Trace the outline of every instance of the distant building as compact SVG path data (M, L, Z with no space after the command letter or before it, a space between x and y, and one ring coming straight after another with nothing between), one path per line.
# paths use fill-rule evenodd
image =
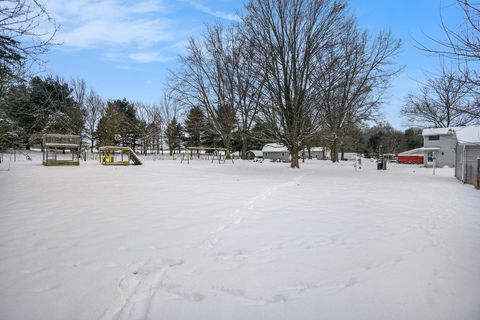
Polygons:
M306 158L310 157L310 159L325 160L329 160L330 158L330 151L328 148L320 147L311 147L309 150L308 148L304 150L304 157Z
M455 129L455 135L457 140L456 149L455 176L462 182L474 185L478 188L480 188L480 172L479 168L480 162L480 126L472 126L470 127L459 128Z
M272 161L279 161L286 162L290 161L290 153L288 149L283 145L275 143L270 143L265 145L262 149L263 157L265 159L269 159Z
M348 152L344 152L343 155L343 159L342 157L342 153L338 153L338 159L343 160L356 160L359 155L357 154L359 153Z
M262 150L250 150L246 152L246 158L247 160L262 161L263 159L263 154Z

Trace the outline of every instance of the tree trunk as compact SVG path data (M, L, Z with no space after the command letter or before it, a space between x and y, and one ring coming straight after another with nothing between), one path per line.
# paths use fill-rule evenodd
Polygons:
M226 149L227 149L225 155L225 159L227 160L231 159L230 150L230 148L231 138L229 134L227 137L223 138L223 142Z
M333 142L332 140L331 151L331 158L332 162L338 162L338 154L337 147L338 139L336 138L334 138Z
M246 159L247 145L247 140L245 135L243 133L242 138L242 144L241 155L241 159L244 160Z
M299 148L295 145L291 147L291 168L299 168L299 163L298 154Z

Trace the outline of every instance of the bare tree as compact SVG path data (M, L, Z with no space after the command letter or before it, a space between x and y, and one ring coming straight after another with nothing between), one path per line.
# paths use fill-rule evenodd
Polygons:
M147 105L142 102L135 102L133 103L135 110L136 114L136 118L139 120L136 124L137 127L136 130L138 132L142 154L147 155L149 149L151 144L150 135L148 124L150 116L150 109Z
M299 164L297 154L318 131L315 119L319 114L311 96L312 83L317 54L327 47L340 31L345 12L345 5L344 1L318 0L252 0L246 5L247 12L243 19L245 30L255 50L254 59L257 67L261 72L261 78L265 80L264 101L270 101L261 108L263 119L279 142L283 143L291 151L291 168L298 168Z
M452 27L447 25L442 17L441 26L445 35L445 39L441 40L437 39L431 39L440 47L434 48L417 42L417 46L424 51L428 53L437 55L449 59L458 66L458 71L453 74L457 79L458 82L470 82L470 91L476 95L476 102L468 105L464 112L470 116L480 120L480 113L478 108L480 91L478 90L480 83L480 72L477 67L480 61L480 3L470 0L456 0L457 5L461 10L463 14L463 20L459 26Z
M92 153L95 145L96 135L96 131L98 123L104 114L106 103L92 88L88 93L85 98L85 102L86 118L85 120L86 132L87 137L90 139L90 149Z
M440 48L433 48L417 42L417 46L426 52L453 59L457 62L467 65L466 75L470 75L469 79L474 82L478 82L478 71L474 68L469 71L468 64L472 62L477 64L480 59L480 4L471 0L455 0L458 6L461 10L463 14L463 20L461 24L453 28L448 26L441 17L441 25L446 39L432 39Z
M328 134L326 138L331 141L332 162L338 161L338 144L342 144L342 140L349 135L351 128L356 128L364 121L375 119L378 115L379 108L384 101L385 92L389 85L391 80L402 68L394 67L391 59L397 55L401 44L400 40L395 40L389 32L382 32L371 40L366 31L361 31L357 28L355 19L350 19L345 22L344 32L331 47L321 53L315 80L315 100L319 102L319 107L322 111L321 124Z
M236 53L239 60L235 66L234 75L234 89L238 113L238 130L241 140L241 158L245 160L248 144L248 139L252 136L251 131L256 122L257 116L259 112L265 80L261 71L257 66L255 62L255 49L252 41L250 41L249 37L240 31L242 25L236 24L233 29L237 38L239 37Z
M204 111L212 133L219 135L225 148L230 149L232 134L236 124L236 117L226 115L236 115L238 108L237 98L238 94L236 84L236 74L239 68L240 54L239 38L234 26L226 30L221 25L217 25L208 27L202 43L191 38L187 47L187 54L181 60L183 68L178 72L172 73L170 87L175 96L176 100L187 108L200 107Z
M148 105L140 102L134 103L138 120L139 118L139 126L138 130L142 144L142 153L147 156L148 150L155 151L158 155L160 148L162 122L161 109L156 105Z
M170 91L168 91L163 94L162 100L160 102L160 108L161 116L162 130L168 143L170 156L172 156L175 152L175 148L181 146L176 144L176 129L179 128L174 128L179 122L180 115L182 111L181 107Z
M71 79L69 85L72 91L72 96L74 100L81 108L85 108L85 102L87 94L87 87L86 83L83 79L77 78L73 78L75 79Z
M409 94L406 99L406 103L402 108L402 115L407 118L410 122L416 125L435 127L463 126L480 121L475 115L480 113L480 107L473 98L472 93L471 84L465 79L461 80L461 74L446 71L444 67L441 74L437 77L431 77L427 79L426 84L420 87L418 94Z
M53 44L53 39L57 30L57 26L54 20L49 14L44 6L38 0L2 0L0 6L0 92L5 92L5 87L11 83L23 79L25 75L30 71L32 66L39 63L41 54L45 53Z

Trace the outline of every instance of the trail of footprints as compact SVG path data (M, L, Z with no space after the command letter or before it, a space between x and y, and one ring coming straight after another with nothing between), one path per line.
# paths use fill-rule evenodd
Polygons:
M220 226L214 231L210 233L208 238L205 242L209 248L213 249L219 241L222 233L223 233L233 226L241 224L245 219L254 213L253 210L258 202L263 201L279 190L285 188L299 185L299 181L301 180L302 176L300 176L288 182L275 185L267 188L261 193L257 196L251 198L243 208L236 209L233 214L230 220Z
M152 303L157 293L162 292L189 301L200 302L207 298L207 294L199 291L186 290L180 284L165 282L165 273L180 268L184 263L183 259L177 260L164 260L159 263L149 262L132 265L129 272L118 282L118 289L120 297L119 301L107 309L98 319L103 320L148 319ZM288 302L288 296L285 292L293 291L297 293L303 293L307 291L321 289L345 289L356 285L363 274L390 264L397 264L403 261L403 256L397 256L390 263L368 264L356 271L339 278L324 282L298 282L292 286L279 289L276 294L269 297L257 297L248 295L246 291L236 288L229 288L222 285L211 286L209 292L213 296L220 294L224 294L237 299L241 299L255 305L261 305L277 303L284 303ZM268 188L258 196L254 197L241 209L236 209L233 213L230 220L220 226L209 234L208 240L202 243L213 249L219 241L221 234L233 226L241 223L250 215L258 202L266 199L281 188L298 185L300 177L291 181ZM340 239L335 235L328 238L309 243L299 243L303 248L308 249L335 244ZM232 255L221 252L216 255L229 259L235 257L248 255L253 253L243 250L238 250ZM199 250L206 247L202 245L191 249ZM258 250L260 251L273 249L270 247Z

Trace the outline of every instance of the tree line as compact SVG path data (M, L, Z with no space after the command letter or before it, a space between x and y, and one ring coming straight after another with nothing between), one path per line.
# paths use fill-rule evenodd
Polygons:
M11 86L6 93L0 108L0 128L1 138L0 145L3 150L7 148L29 148L34 144L39 144L44 133L57 133L81 135L84 142L84 149L92 152L100 146L111 145L127 146L143 154L168 152L171 156L186 147L224 147L224 138L210 124L208 117L200 107L195 107L185 110L181 110L172 96L165 95L160 103L149 105L139 102L131 102L126 99L104 100L94 89L88 89L85 81L78 79L67 81L59 77L49 76L45 77L33 77L28 83ZM338 150L340 154L344 152L360 152L365 154L384 153L394 153L422 145L419 129L410 129L403 132L394 129L386 122L375 126L358 128L348 136L344 136ZM261 149L265 143L274 141L275 136L269 136L265 123L256 121L247 136L241 130L231 132L230 143L230 150L240 152L244 149ZM324 145L328 142L318 140L316 145Z
M171 155L186 146L216 146L238 151L244 159L247 149L257 149L266 143L275 141L284 144L293 155L308 147L321 146L331 148L333 161L338 161L338 154L351 151L365 153L401 151L421 144L418 127L444 127L479 123L480 113L476 64L480 56L478 52L478 5L466 0L457 1L466 18L461 28L450 29L442 25L449 41L436 41L442 49L420 48L457 62L457 69L443 65L440 74L428 77L425 83L419 85L419 92L406 96L402 114L413 128L400 132L381 122L380 109L386 102L386 92L392 80L403 68L395 63L402 42L387 31L372 34L359 26L344 0L250 0L239 13L240 21L226 25L218 23L206 26L203 36L189 40L179 65L169 76L166 89L159 103L149 105L125 99L105 100L79 79L67 81L57 76L32 76L31 66L41 62L39 56L54 44L52 40L58 27L44 7L34 0L10 0L1 13L5 17L0 23L0 147L29 147L45 132L81 134L91 151L96 147L110 144L128 146L145 154L150 152L163 153L165 145ZM36 32L47 20L52 29L48 35ZM291 167L299 167L298 158L292 157Z

